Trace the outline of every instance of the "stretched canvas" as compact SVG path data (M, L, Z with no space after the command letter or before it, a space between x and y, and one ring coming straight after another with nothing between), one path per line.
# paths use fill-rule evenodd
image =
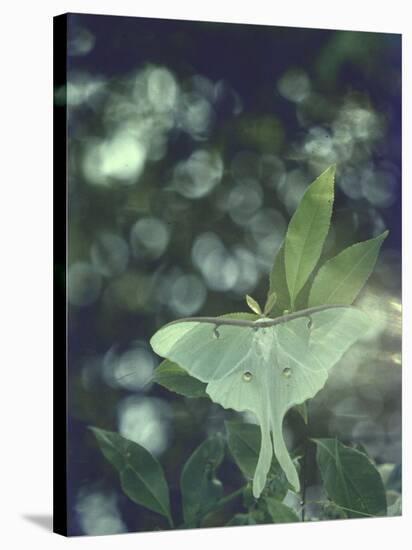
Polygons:
M315 522L401 515L401 36L393 34L65 13L54 19L54 118L55 402L54 531L71 536L265 524Z

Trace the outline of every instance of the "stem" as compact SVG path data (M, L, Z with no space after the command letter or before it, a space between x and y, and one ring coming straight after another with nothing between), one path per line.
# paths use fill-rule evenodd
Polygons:
M246 484L235 491L226 496L221 499L216 503L214 505L210 506L200 514L194 518L189 522L185 522L178 528L183 529L189 527L196 523L200 521L207 515L211 512L216 510L224 506L235 499L242 494L247 486Z
M301 521L304 522L305 520L306 492L306 460L307 446L305 441L304 450L304 454L302 464L302 486L301 507Z
M302 465L302 478L301 483L302 487L301 504L302 508L301 509L301 521L304 522L305 520L306 495L306 484L307 466L308 444L309 443L308 436L309 412L307 407L306 411L307 417L303 434L304 440L303 449L304 449Z

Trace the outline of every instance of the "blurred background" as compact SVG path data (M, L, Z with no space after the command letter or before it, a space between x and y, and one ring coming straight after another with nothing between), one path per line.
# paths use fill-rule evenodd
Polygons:
M287 224L308 184L332 163L337 163L336 195L332 226L322 258L327 259L349 245L389 230L376 269L357 302L375 319L370 330L333 371L325 387L310 404L310 434L314 437L336 436L344 442L361 444L400 490L401 420L401 40L399 35L71 14L68 18L68 85L55 90L56 105L68 105L68 166L69 438L68 477L70 534L106 534L168 528L165 519L133 503L120 492L117 473L102 457L87 427L92 425L115 431L147 448L164 466L170 486L174 517L180 519L179 475L185 460L206 436L224 430L223 420L242 417L204 399L189 400L150 383L153 370L161 361L150 349L149 339L160 326L178 317L246 311L245 293L264 303L273 258L282 242ZM243 484L240 472L228 456L218 472L227 493ZM293 412L284 421L288 444L294 445ZM240 507L222 510L218 523L224 524ZM319 481L313 473L309 494L318 497Z

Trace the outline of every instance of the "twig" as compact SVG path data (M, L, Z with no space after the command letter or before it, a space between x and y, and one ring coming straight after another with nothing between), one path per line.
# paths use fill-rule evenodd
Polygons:
M303 317L308 317L312 314L329 309L354 307L352 306L345 306L341 304L334 305L323 305L305 309L264 321L260 321L258 322L239 319L233 319L221 317L190 317L178 319L166 324L163 328L179 323L186 322L208 323L217 326L237 326L258 329L270 327Z

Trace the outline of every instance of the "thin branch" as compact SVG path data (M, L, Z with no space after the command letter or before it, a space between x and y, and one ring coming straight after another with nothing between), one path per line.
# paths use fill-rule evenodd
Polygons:
M310 317L311 314L330 309L354 307L340 304L334 305L325 305L309 308L275 318L265 321L259 320L259 322L240 319L234 319L219 317L190 317L178 319L166 324L163 328L179 323L186 322L208 323L217 326L235 326L252 328L257 329L275 326L275 325L285 323L294 319L305 317Z

